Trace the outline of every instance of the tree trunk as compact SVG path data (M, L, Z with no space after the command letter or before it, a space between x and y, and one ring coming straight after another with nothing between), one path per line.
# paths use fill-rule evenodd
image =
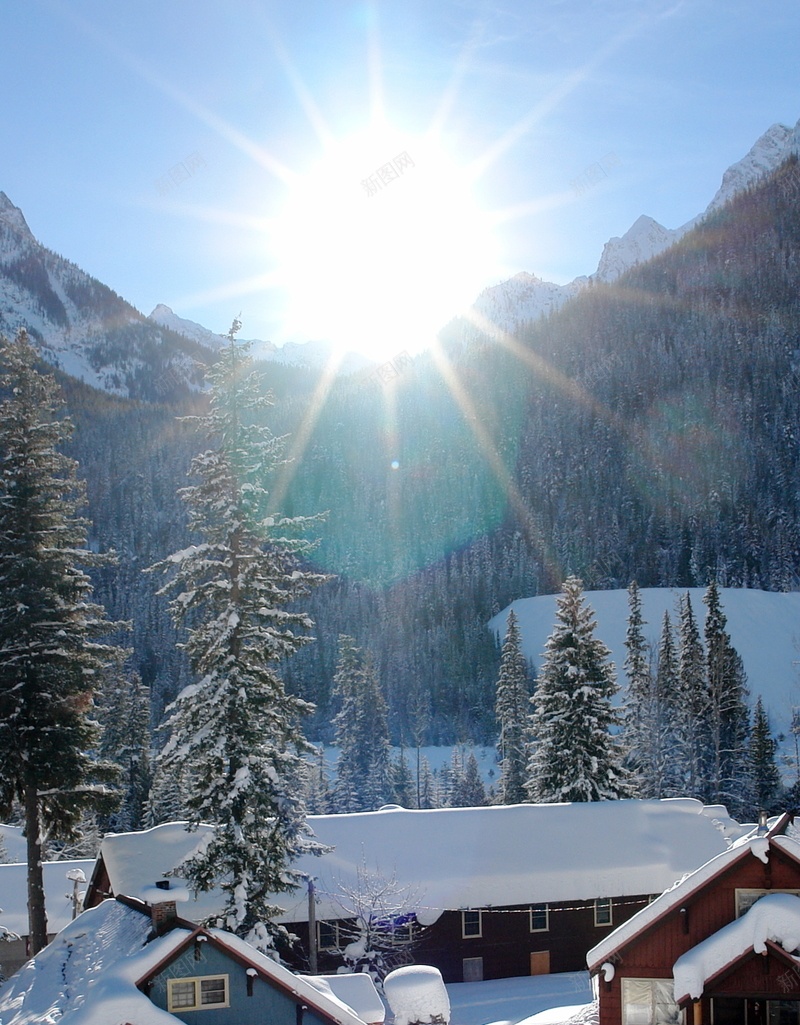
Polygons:
M29 919L29 954L34 956L47 945L47 924L43 878L39 807L37 789L35 785L27 783L24 790L25 828L27 844L28 915Z

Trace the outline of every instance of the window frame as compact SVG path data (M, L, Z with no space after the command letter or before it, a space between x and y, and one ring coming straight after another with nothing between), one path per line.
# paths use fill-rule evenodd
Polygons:
M482 909L463 909L461 913L462 939L475 939L483 937L483 926L482 917L483 913ZM477 931L467 931L467 915L477 915Z
M175 1013L179 1011L200 1011L230 1007L230 986L228 973L190 977L180 977L167 980L167 1009L169 1013ZM223 982L224 996L223 1001L203 1002L203 982ZM194 988L194 1003L190 1005L175 1002L173 996L174 986L192 984Z
M529 911L529 931L532 933L549 932L549 919L550 909L548 903L538 903L530 906ZM534 926L534 914L543 914L545 923L543 926Z
M613 926L613 899L609 897L607 898L596 898L594 902L594 926L606 928ZM601 910L607 908L607 920L601 916Z
M735 915L736 919L740 918L762 897L774 893L783 893L793 895L800 898L800 889L777 888L773 889L751 887L737 888L735 890ZM746 907L742 908L743 901L750 900ZM752 896L752 900L748 899Z
M656 1020L661 1020L656 1012L657 1003L654 986L659 986L666 990L668 994L672 994L672 979L666 978L638 977L623 977L621 981L620 996L621 1005L620 1010L620 1019L621 1025L641 1025L641 1023L629 1023L626 1012L629 1006L634 1006L630 1000L626 999L626 988L632 984L649 984L650 990L650 1015L651 1019L648 1025L655 1025ZM674 996L671 996L671 1005L677 1012L676 1020L679 1024L685 1021L685 1014L674 1001Z
M342 919L321 919L316 921L316 929L317 949L321 951L338 951L353 941L358 935L355 918ZM323 945L321 933L323 927L332 930L335 940L333 945L327 944Z

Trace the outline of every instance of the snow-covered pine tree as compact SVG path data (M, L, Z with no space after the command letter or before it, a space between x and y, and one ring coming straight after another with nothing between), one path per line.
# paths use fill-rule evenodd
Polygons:
M526 801L525 783L527 768L527 737L530 690L528 666L521 649L521 639L517 618L512 608L508 615L505 641L502 646L500 667L496 688L496 716L499 729L498 746L501 776L499 783L500 803L508 805Z
M167 770L160 759L157 759L153 768L151 785L145 808L144 823L147 828L166 822L183 821L190 817L186 802L187 788L185 782L185 771L175 763Z
M670 614L665 609L658 651L658 662L655 675L651 714L652 726L650 749L647 759L649 774L646 787L641 793L642 797L660 798L680 795L682 783L675 755L680 699L679 661Z
M420 766L418 782L419 804L419 808L424 809L430 809L440 807L436 780L426 757L422 756L420 760Z
M417 807L416 781L413 776L403 747L401 747L398 756L392 764L392 779L394 795L394 801L403 808L412 809Z
M330 810L331 798L329 777L326 770L324 747L319 746L313 759L307 759L305 763L305 803L308 814L316 815L327 814Z
M772 813L779 810L781 786L780 774L776 761L777 744L772 735L768 716L764 708L761 695L759 695L754 709L749 748L750 766L750 775L752 782L752 803L749 812L755 821L761 810Z
M749 719L746 678L741 658L732 645L726 626L727 621L722 608L717 584L711 581L703 598L708 610L704 629L709 703L708 723L710 739L707 775L708 789L704 799L711 803L725 803L733 816L737 817L744 812L747 803L746 786L749 768L748 747Z
M131 831L143 828L152 779L150 763L150 690L144 686L138 673L133 672L128 679L117 673L108 675L102 686L99 703L101 730L100 755L115 764L120 768L120 783L123 793L120 805L104 822L104 827L113 832Z
M390 757L390 745L386 704L371 658L356 646L353 637L342 635L339 639L339 657L335 674L333 695L341 700L341 708L333 720L339 752L336 783L334 789L334 802L337 812L372 811L393 799Z
M676 775L675 796L687 796L703 799L707 790L706 757L708 742L709 697L707 684L705 656L699 629L693 610L689 592L678 598L678 699L675 710L674 770Z
M614 665L609 660L609 648L595 636L596 623L593 611L586 605L581 580L571 575L565 582L557 603L557 623L546 643L544 660L533 699L534 710L531 720L532 749L527 787L530 800L540 802L563 801L593 801L631 796L632 786L629 775L623 766L620 745L610 731L619 721L611 702L616 689Z
M631 770L640 796L649 797L653 788L652 753L651 739L655 728L654 720L654 683L647 645L643 630L642 602L637 582L633 580L628 586L628 601L629 611L625 640L626 656L623 668L628 680L627 693L622 714L622 739L627 763Z
M83 569L106 561L86 549L87 522L76 515L85 497L76 462L58 450L71 433L71 423L61 416L62 403L54 376L38 371L38 356L22 330L13 341L0 344L0 627L0 816L6 815L15 799L22 805L27 846L30 951L34 955L48 942L42 876L42 845L48 834L71 838L86 808L114 804L104 783L114 778L112 770L89 755L96 746L98 727L91 717L94 679L120 653L98 641L118 625L107 622L103 608L91 602L91 582Z
M176 623L187 627L186 650L195 679L167 709L169 738L160 757L162 772L184 774L185 801L192 826L208 821L216 825L212 840L181 867L196 891L220 887L225 903L217 922L262 949L270 947L277 929L271 924L277 909L268 896L290 891L301 881L291 864L302 852L320 850L307 825L302 797L302 756L312 749L301 733L300 722L312 706L286 692L278 666L309 640L310 617L295 604L324 578L302 567L314 545L302 536L309 518L286 518L270 510L267 486L284 464L283 442L256 420L269 401L244 346L236 344L237 319L216 362L208 369L209 411L191 419L212 446L192 460L190 475L197 481L180 492L189 510L189 527L198 541L155 566L171 576L161 591L175 594L169 606Z
M464 761L462 777L460 783L458 798L460 807L482 807L487 805L488 801L485 786L481 777L478 763L475 753L471 750Z

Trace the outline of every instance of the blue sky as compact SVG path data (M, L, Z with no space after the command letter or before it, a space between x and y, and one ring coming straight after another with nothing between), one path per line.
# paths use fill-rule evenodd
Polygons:
M397 351L418 322L421 337L448 306L522 269L561 283L594 270L606 239L623 233L642 212L674 228L705 208L725 171L773 122L795 123L800 116L800 5L782 0L532 0L516 3L474 0L291 0L140 0L126 4L97 0L4 0L0 14L5 59L0 67L3 125L0 147L0 187L24 213L36 237L112 287L146 314L159 302L222 333L241 310L245 337L300 340L351 329L361 348L379 344L389 322L399 326L385 345ZM402 152L411 161L372 196L362 182ZM600 163L606 175L583 190L574 184Z

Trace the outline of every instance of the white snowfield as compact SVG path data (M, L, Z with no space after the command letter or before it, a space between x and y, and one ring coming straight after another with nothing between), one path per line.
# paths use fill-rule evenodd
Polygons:
M742 658L753 703L760 693L770 717L773 732L789 733L793 707L800 705L800 592L777 593L752 589L720 588L720 597L732 643ZM546 641L555 624L557 594L518 599L489 622L489 629L503 641L508 613L513 608L519 624L522 652L539 668ZM625 636L629 611L627 590L585 591L586 604L595 612L597 623L596 636L609 647L618 675L618 683L624 684ZM661 634L664 612L668 610L674 628L677 621L675 610L678 598L688 592L701 635L707 612L703 599L705 588L640 588L645 639L657 645Z
M350 916L340 894L357 887L357 874L365 870L407 888L408 902L423 925L431 925L447 910L660 893L688 872L722 852L748 829L732 821L722 806L705 806L693 799L503 806L469 809L405 810L394 806L379 812L309 817L309 823L318 839L334 849L326 855L302 857L295 867L315 880L317 920L333 920ZM210 825L189 833L184 823L167 823L142 832L106 836L100 849L114 894L147 899L156 880L169 876L181 897L185 882L175 870L207 837ZM274 900L285 909L283 922L308 921L308 897L302 888L293 893L277 895ZM179 905L179 915L198 921L220 910L220 895L213 892ZM575 836L590 841L576 843Z

